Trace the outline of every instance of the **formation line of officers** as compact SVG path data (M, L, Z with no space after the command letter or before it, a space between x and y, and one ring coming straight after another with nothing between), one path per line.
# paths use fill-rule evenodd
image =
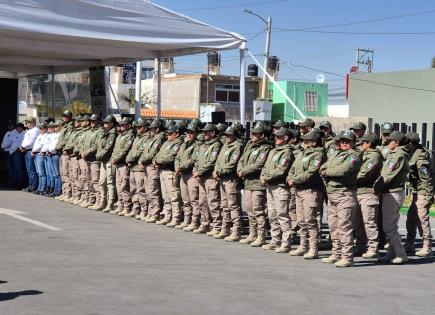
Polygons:
M332 246L332 254L321 261L340 267L352 267L355 255L385 263L402 264L407 262L409 253L424 257L432 255L429 210L433 201L433 181L430 155L420 143L419 135L412 132L405 134L393 130L393 124L383 123L381 137L366 130L364 123L357 123L349 130L333 134L331 123L324 121L316 128L313 120L307 118L296 126L280 121L270 127L259 121L250 131L249 141L244 141L244 127L237 123L230 126L206 124L196 121L163 124L160 120L148 121L141 119L134 122L126 116L119 123L111 114L101 121L96 115L74 116L67 110L63 116L63 125L57 140L56 151L60 156L60 170L62 182L62 193L56 199L94 210L137 219L197 234L204 234L230 242L237 242L310 260L319 258L320 229L325 201L327 205L327 218ZM405 199L405 185L409 185L411 200L407 220L407 239L403 245L398 229L399 211ZM249 224L249 234L242 239L242 191ZM423 246L417 252L414 246L417 230L422 234ZM296 248L290 248L297 237L300 241ZM386 254L378 255L386 242ZM270 242L265 241L270 232Z

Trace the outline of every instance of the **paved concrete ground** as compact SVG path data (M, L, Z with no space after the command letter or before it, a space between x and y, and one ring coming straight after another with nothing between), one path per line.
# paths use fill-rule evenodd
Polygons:
M1 254L0 259L0 314L7 314L184 314L435 314L435 258L419 259L412 257L410 264L402 266L378 265L368 261L357 259L355 268L341 269L317 261L307 262L302 259L237 244L230 244L202 235L197 235L101 213L86 210L50 199L21 192L0 191L0 208L24 211L23 216L60 229L55 231L0 213Z

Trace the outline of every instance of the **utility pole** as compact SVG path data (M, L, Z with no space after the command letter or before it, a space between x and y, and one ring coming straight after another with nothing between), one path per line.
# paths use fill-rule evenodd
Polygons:
M241 10L249 14L256 16L262 20L266 25L266 32L267 30L266 39L265 52L264 67L265 71L263 73L263 81L261 94L261 98L264 99L266 98L267 87L268 79L266 71L267 71L268 67L269 58L270 52L270 45L272 26L272 17L268 17L267 20L250 10L244 9Z
M374 53L374 49L366 49L358 48L356 52L356 66L358 70L358 72L366 72L371 73L373 68ZM362 71L362 69L364 70L366 71Z

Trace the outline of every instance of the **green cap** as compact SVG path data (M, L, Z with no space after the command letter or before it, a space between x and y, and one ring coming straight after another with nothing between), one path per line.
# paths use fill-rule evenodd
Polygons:
M201 130L204 131L216 131L217 129L215 125L211 123L209 123Z
M407 143L418 144L420 143L420 139L419 134L418 134L415 132L408 132L405 136L405 142Z
M146 120L142 118L137 118L139 119L132 124L136 127L149 127L150 124L149 121Z
M76 121L82 121L83 120L83 116L81 115L77 115L75 118Z
M289 129L287 128L281 127L280 129L274 132L274 135L277 136L289 136L289 138L292 138L293 136Z
M90 120L90 115L87 115L87 114L83 116L82 121L86 121Z
M196 119L196 121L192 121L187 127L186 129L189 131L196 132L198 132L199 128L199 123Z
M356 141L356 136L354 132L350 130L346 131L345 131L341 134L340 139L340 140L345 139L350 140L354 142Z
M366 130L367 128L365 124L361 122L356 122L358 123L354 123L350 129L351 130Z
M154 119L150 126L150 128L158 128L162 127L162 121L156 118L157 119Z
M63 120L59 119L55 121L57 122L54 123L54 126L62 126L63 124Z
M229 135L234 135L238 134L238 131L236 127L235 126L231 126L227 128L224 132L224 134Z
M41 129L46 128L47 128L47 125L44 123L39 123L37 127Z
M405 136L402 132L396 131L393 132L384 139L389 140L393 140L398 142L399 144L403 142L405 138Z
M98 115L94 114L92 114L89 119L91 121L99 121L100 119L100 117Z
M379 136L375 133L371 132L368 132L362 136L359 140L361 141L365 141L370 142L370 143L375 145L379 144L379 140L380 140Z
M303 134L300 138L303 140L307 140L318 141L320 139L320 135L318 131L316 130L310 130L309 132L304 135Z
M65 110L62 115L63 116L72 117L73 115L73 113L69 110Z
M129 117L125 117L120 121L119 125L124 125L131 124L133 120L131 120L133 119Z
M315 126L315 122L311 119L310 118L306 118L306 119L298 123L299 127L309 127L313 128Z
M391 134L394 130L394 125L392 123L386 122L381 125L381 133L385 135L387 135Z
M325 127L324 128L332 129L332 126L330 122L328 121L323 121L319 124L319 128Z
M218 123L220 124L216 125L216 129L221 132L224 132L227 128L228 127L224 124L222 123Z
M51 121L47 126L49 127L47 128L54 128L55 124L56 126L55 122Z
M108 114L110 115L107 115L105 119L102 121L105 123L116 123L116 119L112 114Z
M344 132L345 131L339 131L341 132L337 132L337 133L333 138L334 141L340 141L341 137Z
M279 120L275 122L272 126L272 127L277 128L287 128L289 127L289 123L286 122L282 120Z
M179 132L179 127L176 125L172 124L170 125L169 125L166 131L169 134L176 133L174 132Z
M266 131L267 130L265 125L264 122L257 122L253 127L251 131L251 133L265 133Z

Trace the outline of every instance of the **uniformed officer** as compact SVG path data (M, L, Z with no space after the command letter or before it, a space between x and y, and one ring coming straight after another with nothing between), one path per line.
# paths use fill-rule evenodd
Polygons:
M79 165L77 156L74 150L76 144L75 140L81 133L81 125L82 117L83 116L79 115L75 117L74 126L75 127L70 136L64 148L63 152L70 157L70 162L68 174L69 174L71 182L71 188L72 194L70 199L63 200L70 203L76 202L80 199L79 182Z
M353 266L353 239L352 214L357 206L357 197L356 193L357 187L357 175L361 165L361 161L359 152L355 151L354 147L356 139L355 134L351 131L346 131L340 137L340 150L334 155L324 164L320 167L320 174L326 181L326 190L328 194L328 223L330 230L332 245L332 253L330 257L321 259L325 263L334 263L338 267L349 267Z
M381 172L381 176L377 179L374 185L375 192L381 193L383 218L383 229L386 234L389 245L386 255L377 259L381 262L391 262L394 264L404 264L408 259L404 248L401 243L401 239L398 230L398 223L400 216L400 209L405 197L405 184L407 180L409 171L409 157L403 147L405 136L403 133L395 131L385 139L389 146L390 150L385 161Z
M162 187L162 191L164 203L163 211L164 213L164 218L155 224L164 225L168 227L173 228L180 224L181 216L181 204L180 181L180 177L175 170L174 162L183 140L178 125L170 125L167 130L167 141L163 143L159 151L153 159L153 166L159 170L160 180Z
M98 211L109 212L114 210L114 205L116 201L115 178L115 167L112 165L110 160L117 136L116 125L117 125L116 118L112 115L108 115L103 121L103 125L104 131L99 141L96 155L96 159L100 164L100 177L99 181L100 195L100 203L95 210Z
M199 121L193 121L187 126L184 141L181 145L174 162L175 169L178 176L180 176L180 190L182 202L183 218L183 222L175 227L177 229L182 229L189 232L199 228L200 221L199 198L199 184L197 179L192 176L192 172L198 153L201 142L196 139L199 131Z
M71 186L71 181L69 172L70 166L70 158L68 154L64 153L64 148L74 128L73 115L71 111L67 110L63 112L63 126L60 132L58 140L56 147L57 152L61 155L61 169L62 191L62 195L56 198L57 199L63 201L67 199L71 198L72 193Z
M84 150L89 149L84 145L89 143L85 143L85 139L88 132L92 133L92 129L90 125L90 115L84 115L82 119L81 126L82 129L80 135L76 139L76 145L74 151L77 157L79 163L80 175L79 185L78 185L80 192L80 198L75 204L85 208L91 204L88 204L89 200L89 196L90 168L87 161L83 158L82 154Z
M225 142L225 140L224 133L227 128L227 125L223 123L219 123L216 125L217 135L221 140L222 144L226 143Z
M267 159L268 154L272 147L265 136L266 128L265 124L259 122L252 128L250 138L244 150L237 167L237 173L239 178L243 180L245 189L244 192L244 199L248 214L249 224L249 236L239 241L243 244L249 244L253 247L260 247L265 244L266 228L266 186L261 183L260 179L261 171Z
M121 216L129 214L132 206L130 193L129 182L130 171L125 161L126 158L130 150L134 140L134 133L131 125L133 120L129 117L124 117L119 123L121 132L120 133L116 140L112 155L110 160L116 171L115 180L116 178L116 190L118 198L117 208L109 213Z
M433 176L431 167L432 161L429 153L420 143L420 138L418 134L414 132L409 132L405 137L406 146L411 156L409 163L410 170L409 179L410 187L412 191L412 202L408 211L406 224L407 230L407 239L405 244L405 248L408 253L414 253L418 256L423 257L427 257L432 255L432 240L429 211L433 202L434 195ZM420 226L422 231L423 245L422 249L416 252L414 245L417 226Z
M287 179L288 186L296 188L296 203L297 219L299 227L300 239L299 247L295 250L289 253L293 256L302 256L306 259L318 259L318 247L320 235L320 224L318 215L323 209L323 182L318 171L326 159L324 148L318 145L320 139L320 135L318 131L314 129L301 137L305 150L297 156L289 172Z
M309 117L298 123L300 134L303 135L307 133L312 129L315 127L315 122L311 119Z
M334 135L335 135L332 130L332 126L330 122L328 121L322 121L319 126L319 129L323 132L324 140L323 139L325 151L327 155L332 155L332 154L335 149L335 142L333 139Z
M151 123L150 128L151 136L144 145L144 149L138 163L145 167L145 191L148 203L148 213L145 221L149 223L155 223L159 218L161 209L160 208L160 204L161 192L159 172L152 163L152 161L165 140L165 134L163 131L163 126L161 120L156 119Z
M358 187L357 192L358 206L357 210L360 214L363 222L362 227L359 221L354 221L355 238L365 242L361 244L364 248L363 258L369 259L378 257L378 247L379 243L378 234L379 234L377 221L379 210L379 195L374 192L373 186L375 182L380 175L383 163L383 159L381 153L376 147L379 142L379 135L369 132L360 138L362 144L360 148L363 153L362 161L362 165L357 177L357 183ZM355 220L360 216L356 215Z
M243 143L238 137L239 135L236 128L232 126L224 130L225 139L225 143L218 156L213 173L213 178L219 181L222 215L222 227L220 233L214 236L217 239L224 239L229 242L236 242L240 240L242 225L241 192L240 180L237 175L237 165L243 150Z
M353 124L351 128L349 129L351 130L355 133L356 137L356 145L358 148L361 144L361 140L360 140L365 133L366 133L367 127L363 122L358 122L354 124Z
M289 127L289 123L282 120L279 120L275 122L272 126L274 131L278 131L279 129L284 128L288 129Z
M288 253L291 248L291 238L292 232L291 225L291 221L288 214L288 201L290 197L290 190L286 183L286 178L289 170L292 165L294 158L289 141L292 135L288 129L283 127L274 131L275 148L271 150L261 172L260 179L262 184L267 187L267 208L270 227L271 239L270 243L261 247L266 250L274 250L278 253Z
M196 234L202 234L207 233L208 236L213 236L219 234L221 228L222 220L220 205L219 183L212 175L214 168L214 166L222 146L220 139L217 135L217 130L215 125L211 124L207 124L202 130L204 134L204 143L200 146L198 160L197 160L193 169L193 176L199 181L199 203L201 214L201 226L192 232ZM212 231L208 231L210 227Z
M392 123L388 122L381 124L381 144L380 148L379 148L384 159L385 159L388 154L389 150L389 148L386 142L386 137L390 135L394 130L394 126Z
M87 207L92 210L96 210L100 203L101 197L101 193L99 185L100 173L100 162L96 160L96 155L98 147L98 143L102 137L104 130L100 125L100 118L97 114L92 114L89 119L90 121L90 128L87 132L84 137L83 144L83 148L80 154L83 160L87 162L88 166L88 173L87 182L89 194L88 197L88 201L80 206Z
M136 135L131 148L126 158L126 162L130 170L129 187L130 185L130 193L133 205L132 210L126 217L134 217L141 220L145 220L148 210L148 204L145 192L145 167L137 162L143 152L146 141L150 138L150 134L147 130L149 123L140 117L133 125L136 130Z

